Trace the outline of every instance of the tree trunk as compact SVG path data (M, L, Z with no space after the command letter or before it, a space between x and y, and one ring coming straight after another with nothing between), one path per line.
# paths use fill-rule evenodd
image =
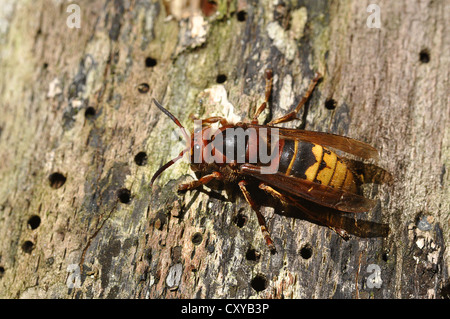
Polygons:
M368 1L215 1L192 1L189 7L182 1L86 1L74 7L63 1L7 1L0 11L0 109L0 298L433 298L448 297L450 288L448 279L450 228L449 211L450 107L449 98L450 40L448 1L378 1L375 7ZM150 178L161 165L178 155L184 146L178 127L151 103L155 97L191 131L193 127L191 115L202 118L221 114L247 120L264 98L264 71L270 67L275 77L268 111L261 118L266 120L285 114L299 102L316 70L324 76L297 120L283 126L341 134L370 143L380 151L379 165L394 175L393 183L364 187L365 196L379 200L375 211L354 216L357 220L389 224L390 230L388 237L343 239L327 227L300 218L286 217L269 207L262 209L278 251L272 256L266 246L255 215L241 195L232 196L224 191L192 191L179 196L175 186L193 177L186 160L173 165L150 187ZM381 20L377 28L377 12Z

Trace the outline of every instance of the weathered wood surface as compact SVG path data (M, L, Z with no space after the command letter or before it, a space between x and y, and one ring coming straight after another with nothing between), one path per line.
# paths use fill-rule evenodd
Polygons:
M201 16L195 4L189 9L176 7L183 1L162 4L156 1L88 1L80 3L82 28L68 28L65 1L6 1L0 14L0 297L7 298L336 298L438 298L450 295L448 278L450 227L449 212L450 104L449 98L450 40L448 1L377 1L381 16L381 28L367 27L369 1L260 1L218 1L210 17ZM282 115L298 101L316 70L325 75L302 116L302 120L287 126L338 133L368 142L381 150L379 165L394 174L394 184L366 187L365 194L380 201L375 211L356 218L390 224L391 232L387 238L351 238L347 243L329 229L306 221L280 216L268 208L264 210L279 253L272 256L266 248L254 214L241 196L227 202L201 191L178 196L174 190L177 183L187 179L190 172L186 162L175 165L163 174L152 191L148 184L153 173L163 163L178 154L183 145L175 125L150 103L155 96L190 128L190 114L202 117L232 113L245 119L263 99L264 71L270 66L275 74L270 116ZM379 288L369 285L374 275L380 275Z

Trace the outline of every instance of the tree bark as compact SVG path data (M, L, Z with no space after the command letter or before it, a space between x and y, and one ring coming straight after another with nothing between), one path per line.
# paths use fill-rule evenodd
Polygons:
M243 1L192 2L189 7L182 1L88 1L79 4L80 15L64 1L6 1L0 12L0 158L0 298L448 298L450 286L448 278L450 229L449 211L450 107L449 93L450 12L448 1L377 1L382 24L371 29L377 10L364 1ZM388 237L343 239L328 228L300 218L285 217L268 207L263 210L278 252L272 256L264 243L255 214L242 197L222 191L191 191L184 195L177 194L176 185L193 177L186 160L171 166L151 188L149 182L154 172L185 147L177 126L151 103L155 97L191 131L191 115L201 118L217 115L247 120L264 98L264 71L269 68L274 72L273 94L262 121L287 113L300 100L316 70L324 75L298 120L283 126L334 133L365 141L380 150L379 165L394 175L393 183L364 187L365 196L379 200L375 211L355 216L356 220L390 224ZM79 16L80 28L72 27Z

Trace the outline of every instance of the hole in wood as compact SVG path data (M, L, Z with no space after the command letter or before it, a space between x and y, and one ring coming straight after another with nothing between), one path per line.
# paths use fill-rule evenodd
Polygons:
M325 101L325 107L329 110L334 110L336 108L337 104L337 103L334 99L330 98Z
M248 218L243 214L240 212L233 218L233 222L240 228L242 228L246 223Z
M156 59L155 59L151 57L147 57L145 60L145 66L149 68L152 67L156 66L157 62Z
M262 274L257 274L251 281L251 286L254 290L258 292L262 291L267 288L267 286L268 282L266 277Z
M424 63L428 63L430 60L430 54L428 50L429 49L424 49L422 50L421 50L419 54L419 58L420 62Z
M246 253L246 259L250 261L259 261L260 257L260 252L253 248L249 248Z
M62 174L58 172L54 172L56 173L52 173L49 177L50 186L55 189L57 189L63 186L66 181L66 177Z
M241 22L242 22L246 21L247 17L247 12L243 10L242 10L238 12L237 15L237 20Z
M5 271L4 267L0 266L0 280L4 275Z
M29 228L32 230L38 228L41 222L41 218L37 215L34 215L29 218L27 223Z
M146 153L144 152L140 152L136 154L134 158L135 163L139 166L143 166L147 164L148 157Z
M138 85L138 89L139 93L144 94L148 92L149 90L149 85L146 83L142 83Z
M300 251L300 255L303 259L307 259L311 258L312 254L312 247L308 244L307 244L303 246Z
M202 234L198 232L194 234L193 234L191 238L191 240L194 245L198 245L202 242L203 238Z
M219 74L216 79L216 81L218 84L222 84L222 83L226 82L227 78L227 76L223 74Z
M117 191L117 196L120 202L126 204L128 204L131 200L131 194L130 190L126 189L127 188L122 188Z
M21 247L23 252L30 254L34 248L34 246L33 242L29 241L25 241L22 245L22 247Z
M94 107L90 106L91 107L87 107L85 111L85 118L92 118L96 115L96 111Z

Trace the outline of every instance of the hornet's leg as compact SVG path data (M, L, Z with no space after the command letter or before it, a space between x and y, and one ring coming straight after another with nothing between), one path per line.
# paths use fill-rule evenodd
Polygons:
M258 124L258 116L263 112L266 107L270 97L272 90L272 83L273 79L272 70L268 69L267 71L266 69L266 78L265 95L265 99L264 101L259 107L256 111L254 115L251 123L254 124Z
M269 186L264 183L261 182L259 185L259 188L263 190L267 193L271 195L275 198L279 200L284 204L286 205L290 205L291 203L286 196L285 196L276 190Z
M322 77L320 73L316 73L316 74L313 80L311 80L309 87L305 94L298 104L294 111L291 112L286 115L279 118L275 119L268 123L268 125L272 125L287 122L296 119L298 113L304 104L306 103L313 91L318 82L321 78Z
M264 217L261 212L260 210L260 206L254 202L254 201L251 197L246 187L247 183L243 180L238 183L241 190L246 200L250 205L252 208L256 213L259 224L263 235L267 245L271 252L274 253L276 252L275 246L269 232L268 232Z
M218 116L214 116L205 119L201 119L202 123L202 125L207 124L212 124L218 122L223 126L229 123L228 122L226 119L226 118Z
M178 187L178 191L183 192L181 191L186 191L191 190L208 183L212 180L215 179L219 179L223 176L218 172L214 172L212 173L204 176L197 180L184 184L180 184Z

